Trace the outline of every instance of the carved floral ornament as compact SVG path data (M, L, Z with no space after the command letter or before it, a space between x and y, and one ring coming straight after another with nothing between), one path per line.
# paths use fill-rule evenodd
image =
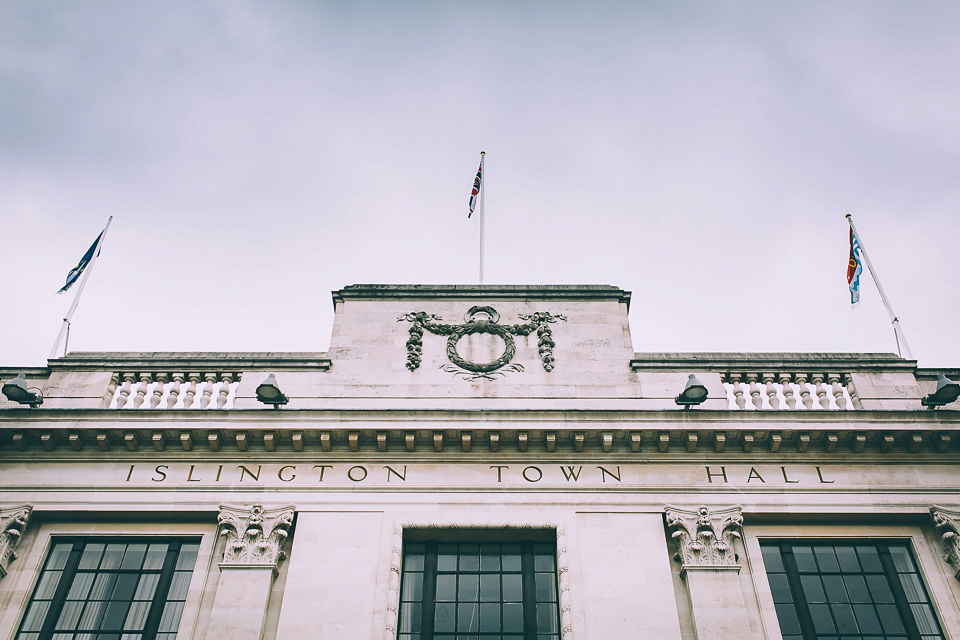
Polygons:
M701 506L696 511L675 507L666 507L665 512L667 526L673 530L672 536L677 548L675 558L682 563L684 568L699 567L739 567L733 543L735 538L740 538L743 519L741 507L736 506L717 509Z
M29 521L33 508L30 504L16 507L0 511L0 577L6 576L9 566L16 558L16 549L20 543Z
M237 507L221 505L219 517L220 535L226 537L226 543L222 565L271 565L275 568L286 556L284 548L293 520L295 506L289 506L267 511L261 504L250 507Z
M526 336L536 331L538 338L538 349L544 371L550 372L554 369L553 340L550 324L559 321L565 321L566 317L545 312L518 315L527 324L499 325L500 314L491 306L473 306L466 312L464 325L439 324L441 317L421 311L406 313L398 318L398 322L411 322L407 344L407 368L413 372L420 366L422 353L422 338L424 330L434 334L448 336L446 352L451 364L442 364L441 369L469 380L490 379L508 372L519 372L524 370L520 363L510 364L516 352L516 345L513 336ZM462 337L478 333L496 335L504 341L504 353L492 362L478 363L467 360L458 353L457 344Z
M946 509L938 506L930 507L932 519L943 546L944 559L954 567L956 579L960 580L960 511Z

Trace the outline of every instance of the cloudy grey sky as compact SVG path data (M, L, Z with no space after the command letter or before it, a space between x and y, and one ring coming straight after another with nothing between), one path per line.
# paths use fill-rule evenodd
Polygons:
M333 316L329 292L351 283L471 283L477 280L477 222L466 218L469 191L481 149L487 154L487 283L604 283L634 291L630 322L636 351L895 351L893 334L872 282L865 274L862 305L851 311L846 285L847 213L852 214L921 366L960 367L958 272L960 265L960 2L292 2L177 2L0 0L0 365L42 365L73 294L53 295L111 214L115 219L74 321L70 350L326 350Z

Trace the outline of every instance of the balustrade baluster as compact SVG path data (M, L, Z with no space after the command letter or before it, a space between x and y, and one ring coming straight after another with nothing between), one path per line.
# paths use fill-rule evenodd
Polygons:
M791 382L792 375L788 373L781 373L779 376L779 380L783 393L785 402L789 410L795 410L797 402Z
M155 375L156 384L150 402L150 408L157 408L161 402L162 397L164 394L166 385L169 380L169 374L161 372L156 374Z
M140 381L137 387L136 394L133 400L133 408L138 409L144 403L149 384L152 382L153 375L149 373L140 373L139 376Z
M193 406L196 392L201 379L200 374L198 373L188 373L188 383L184 395L183 409L188 409Z
M204 385L205 384L200 402L200 409L206 409L210 402L213 390L213 387L218 378L217 373L206 373Z
M813 406L813 399L808 384L808 375L805 373L798 373L795 377L795 381L798 387L801 398L801 403L806 410L812 410Z
M232 373L223 373L221 376L222 382L217 400L217 408L222 409L227 402L230 390L230 386L232 382Z
M121 387L117 402L117 409L122 409L127 404L129 396L132 390L132 386L136 378L134 373L125 373L123 376L123 383Z
M838 409L842 410L846 409L847 402L843 394L843 387L840 382L841 377L840 374L834 373L830 373L828 376L828 381L833 393L834 398Z
M859 396L857 394L855 386L853 382L852 374L844 374L843 379L843 383L845 386L851 401L851 408L857 409L858 408L862 408L860 402Z
M772 373L762 373L762 380L765 386L768 399L769 407L772 410L778 410L780 402L777 393L777 389L774 383L775 379L775 375Z
M173 381L171 385L167 402L167 408L172 409L177 403L180 391L181 385L184 379L184 374L180 373L173 373L172 375Z
M758 410L762 409L762 403L763 401L762 396L757 384L758 378L758 374L747 374L747 380L749 383L749 392L751 396L754 407Z
M731 383L735 402L737 406L737 408L741 410L745 408L746 404L746 400L743 387L741 383L742 376L738 373L729 374L729 379Z
M111 404L117 388L119 384L120 377L118 373L113 373L112 375L105 394L101 403L101 408L109 408Z
M823 374L816 373L812 376L811 381L815 386L816 393L819 400L820 407L825 410L829 409L829 401L828 392L824 384L824 378Z

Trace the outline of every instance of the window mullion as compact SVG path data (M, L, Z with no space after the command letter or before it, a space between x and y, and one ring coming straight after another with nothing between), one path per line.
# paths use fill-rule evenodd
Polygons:
M534 547L532 542L522 542L521 547L521 562L523 613L523 631L525 640L536 640L537 634L535 570L534 566Z
M814 629L813 620L808 607L808 602L803 590L795 557L790 543L783 543L779 546L786 574L793 596L793 606L799 618L802 633L805 640L815 640L817 636Z
M154 640L157 634L172 579L180 551L180 543L171 542L166 553L158 582L144 628L142 640Z
M920 640L920 633L913 616L908 599L902 585L895 565L887 544L879 544L878 550L898 608L908 636L910 640Z
M74 542L70 553L62 571L58 585L48 610L46 618L39 634L40 640L51 640L55 625L60 616L67 594L75 576L77 567L79 563L83 548L83 542ZM48 571L45 564L44 572Z
M427 542L425 547L421 615L421 634L423 640L433 640L435 611L437 572L437 542Z

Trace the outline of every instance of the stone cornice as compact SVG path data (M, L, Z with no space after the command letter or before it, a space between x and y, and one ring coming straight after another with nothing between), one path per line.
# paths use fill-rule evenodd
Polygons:
M637 353L629 363L633 371L701 371L720 372L750 370L761 371L806 370L835 370L842 373L865 372L890 372L895 371L912 372L917 369L917 361L903 359L892 353L762 353L723 352L678 353L663 352L659 353Z
M348 300L446 300L450 299L465 300L509 300L513 299L546 301L573 300L599 300L608 299L629 304L631 293L610 285L408 285L368 284L354 284L332 293L334 304Z
M49 360L47 369L51 371L148 371L209 372L261 370L278 371L295 371L299 370L322 371L331 368L331 361L326 352L72 352L65 357Z

